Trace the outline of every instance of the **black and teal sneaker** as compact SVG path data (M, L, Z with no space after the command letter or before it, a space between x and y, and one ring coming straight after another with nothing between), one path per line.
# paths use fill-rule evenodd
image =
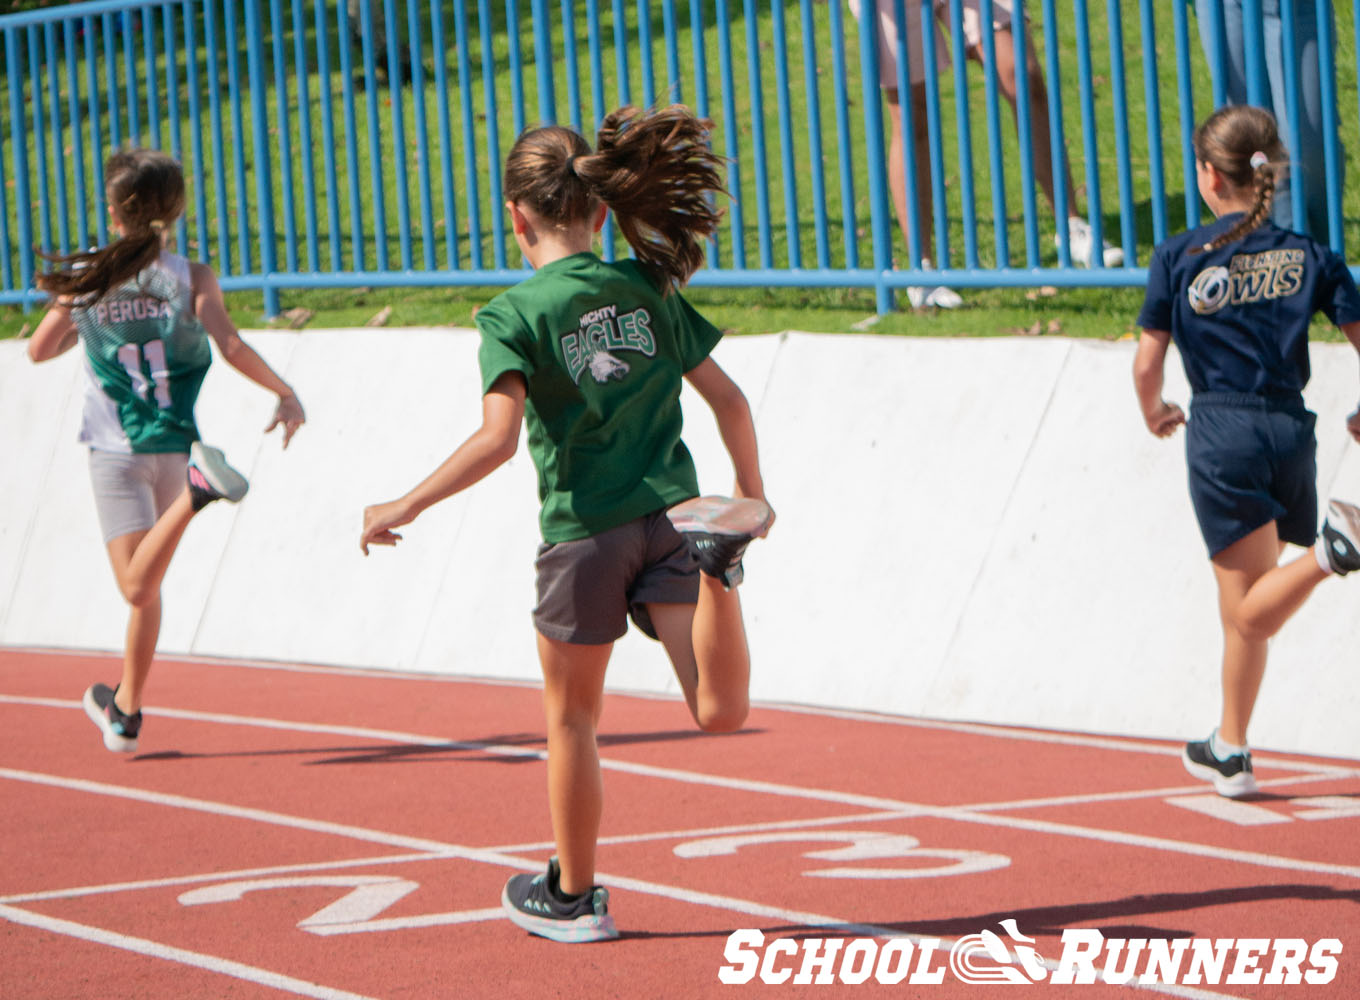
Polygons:
M116 690L103 684L95 684L86 691L83 700L83 705L88 716L101 730L106 748L116 752L135 752L142 719L141 711L128 715L122 712L115 703Z
M191 446L187 475L193 508L196 512L215 500L222 499L235 503L245 496L249 488L247 479L227 463L221 450L195 441Z
M618 938L618 932L608 910L608 890L594 885L589 891L574 897L565 897L559 888L560 870L557 857L549 860L547 871L541 875L517 874L508 879L502 894L502 908L512 922L533 934L564 943L584 943Z

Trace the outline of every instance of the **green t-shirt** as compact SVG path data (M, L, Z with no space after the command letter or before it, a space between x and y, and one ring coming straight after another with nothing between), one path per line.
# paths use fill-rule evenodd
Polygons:
M684 374L705 360L722 335L677 293L664 297L635 260L605 263L592 253L580 253L549 263L520 284L498 295L475 316L481 335L479 358L484 393L505 372L521 372L527 383L526 421L529 451L538 472L543 540L557 542L591 536L699 494L693 461L681 438L682 417L679 399Z
M185 452L198 437L194 419L194 406L212 357L206 333L192 311L192 288L188 261L174 253L162 252L159 258L137 276L112 289L96 302L74 306L71 312L83 346L86 381L85 403L80 440L98 450L140 453Z

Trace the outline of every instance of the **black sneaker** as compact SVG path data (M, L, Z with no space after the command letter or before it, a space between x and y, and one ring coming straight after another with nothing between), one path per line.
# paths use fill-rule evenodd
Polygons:
M243 498L248 490L248 482L241 474L227 463L221 450L195 441L190 447L190 458L187 474L193 508L196 512L215 500L224 499L234 503Z
M567 902L558 899L560 870L557 858L553 856L549 861L546 873L541 875L517 874L508 879L502 894L502 907L511 921L531 933L564 943L582 943L618 938L618 931L607 909L608 889L597 886Z
M141 711L128 715L122 712L114 702L116 690L103 684L95 684L84 693L83 704L87 715L101 729L107 749L118 752L134 752L137 747L137 741L142 721Z
M673 525L686 539L698 559L702 572L719 580L729 589L738 585L744 577L741 559L747 545L769 525L773 517L770 507L761 500L706 496L685 501L669 509L667 515Z
M1246 750L1222 760L1216 757L1212 748L1213 734L1207 740L1187 742L1183 755L1183 763L1189 773L1198 778L1212 782L1217 793L1223 797L1235 798L1256 793L1258 789L1254 776L1250 752Z
M1335 574L1343 576L1349 572L1360 568L1360 507L1334 499L1329 502L1328 514L1321 531L1321 539L1330 566Z

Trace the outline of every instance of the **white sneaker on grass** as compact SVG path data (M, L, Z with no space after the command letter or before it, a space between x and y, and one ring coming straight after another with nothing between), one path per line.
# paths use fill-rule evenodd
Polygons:
M1083 218L1075 216L1068 218L1068 238L1070 254L1073 263L1078 266L1087 267L1093 266L1093 236L1089 223ZM1122 249L1102 240L1102 262L1104 267L1120 267L1124 261L1124 255ZM1061 246L1059 235L1055 234L1054 239L1055 246Z
M954 309L962 305L963 300L957 292L943 284L932 286L907 286L906 292L910 305L915 309L930 307L942 309ZM923 258L921 264L922 270L933 270L933 265L929 259Z

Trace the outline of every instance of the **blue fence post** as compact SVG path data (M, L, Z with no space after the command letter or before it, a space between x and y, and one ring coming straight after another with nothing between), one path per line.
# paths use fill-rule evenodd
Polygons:
M247 60L253 123L253 145L257 200L257 217L260 233L260 268L262 276L267 280L276 272L274 216L270 146L268 139L268 119L265 112L265 84L263 68L263 35L258 5L261 0L245 0L245 22L247 37ZM276 316L280 312L278 287L266 285L264 289L264 309L266 317Z
M892 241L889 218L888 194L881 100L877 33L879 29L873 8L865 8L859 19L859 36L861 52L861 90L864 112L870 195L870 214L873 243L876 307L880 314L891 311L893 306L892 292L883 280L883 276L891 267L891 249ZM902 4L898 1L898 13L902 12ZM910 104L910 100L903 100L904 108ZM899 18L899 26L904 25L904 18Z

